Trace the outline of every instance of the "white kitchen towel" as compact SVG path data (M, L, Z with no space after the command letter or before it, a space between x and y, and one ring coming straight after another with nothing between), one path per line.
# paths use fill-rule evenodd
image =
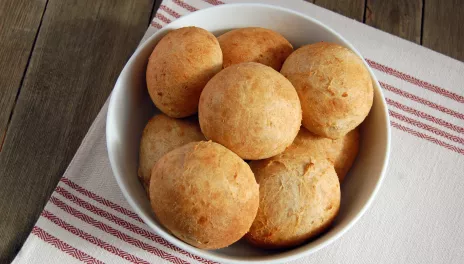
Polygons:
M458 61L303 1L282 1L274 0L261 2L283 6L316 18L336 30L352 43L363 55L374 70L383 88L390 110L392 130L391 158L386 178L372 206L356 225L336 242L312 255L294 262L302 263L464 263L464 64ZM151 231L132 210L119 190L109 164L105 142L105 123L107 108L106 103L94 122L23 247L13 263L123 263L127 262L144 263L208 263L212 262L190 254L172 245ZM185 14L204 8L225 3L217 0L164 0L145 36L144 40L166 24ZM250 2L246 1L224 1L229 2Z

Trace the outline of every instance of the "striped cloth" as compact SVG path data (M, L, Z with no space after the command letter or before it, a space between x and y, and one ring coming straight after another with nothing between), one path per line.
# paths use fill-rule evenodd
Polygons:
M393 263L464 263L464 229L460 226L464 221L464 123L464 64L422 47L369 27L311 4L296 0L284 1L261 1L293 9L318 19L343 35L363 54L379 79L387 100L391 117L393 143L388 174L373 205L357 224L338 241L310 256L295 262L302 263ZM16 259L13 263L165 263L213 263L184 251L172 245L151 231L133 211L123 197L112 175L105 146L105 120L107 109L106 103L92 126ZM144 38L145 39L166 24L185 14L214 5L225 4L217 0L164 0Z

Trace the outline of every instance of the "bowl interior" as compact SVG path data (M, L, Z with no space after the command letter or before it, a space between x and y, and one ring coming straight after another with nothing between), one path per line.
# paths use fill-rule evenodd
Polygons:
M371 71L375 91L373 108L361 127L362 138L359 154L349 174L342 185L342 205L337 219L330 230L315 240L296 248L283 251L267 251L254 248L241 241L227 248L213 251L200 250L182 242L173 236L157 222L150 206L149 201L137 177L139 140L144 126L150 117L159 112L151 101L146 90L145 73L148 58L157 42L170 30L186 26L196 26L204 28L217 35L235 28L255 26L268 28L279 32L291 42L295 49L303 45L321 41L338 43L357 52L350 44L339 35L317 21L286 9L260 4L236 4L214 7L196 12L176 20L159 31L139 47L122 71L112 94L108 112L107 125L107 140L109 156L113 172L124 195L133 208L151 228L170 242L188 251L213 260L225 262L251 262L255 261L278 262L291 260L316 251L334 240L347 230L361 215L367 208L379 186L387 164L389 147L389 127L388 114L381 90L375 77Z

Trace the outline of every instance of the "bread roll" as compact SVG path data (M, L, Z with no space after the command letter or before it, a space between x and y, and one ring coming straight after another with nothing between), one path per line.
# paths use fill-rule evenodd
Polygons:
M297 93L289 81L276 71L269 67L259 63L249 62L230 66L219 73L210 80L201 94L199 106L199 118L201 129L206 138L222 144L244 159L254 160L271 157L285 150L293 141L298 132L301 122L301 108Z
M373 86L369 72L360 57L350 50L337 44L322 42L304 46L298 49L289 56L282 67L281 73L291 81L298 93L301 102L303 113L303 126L312 132L318 135L335 139L342 137L359 125L369 113L373 102Z
M163 155L176 148L188 143L196 141L200 141L205 139L200 129L197 118L177 119L169 117L164 114L158 114L151 118L145 127L140 142L138 175L147 190L150 184L151 172L154 165Z
M238 63L247 62L257 62L272 67L279 72L285 60L293 51L293 47L283 36L276 32L269 29L254 27L249 27L232 30L218 37L218 40L223 53L223 67L225 68Z
M216 249L226 247L240 239L249 229L256 215L259 199L259 187L248 164L235 154L221 145L216 143L203 141L190 143L176 149L163 156L156 164L152 171L152 179L150 185L150 198L152 207L160 223L173 233L176 237L193 246L204 249Z
M328 228L337 214L340 206L340 187L338 179L332 164L325 159L316 159L307 155L301 155L292 151L286 151L270 159L250 162L250 164L259 185L260 197L258 213L246 237L249 242L256 246L264 248L286 248L299 245L320 234Z
M195 114L197 111L199 98L202 90L211 77L222 69L222 52L218 42L214 35L203 29L195 27L185 27L170 32L159 41L152 53L149 59L146 75L147 86L149 94L156 107L169 116L177 118L186 117Z

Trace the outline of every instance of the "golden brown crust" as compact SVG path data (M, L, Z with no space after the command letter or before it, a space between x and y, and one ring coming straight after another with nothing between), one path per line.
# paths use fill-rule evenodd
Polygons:
M348 49L336 44L321 42L304 46L298 49L289 56L282 67L281 73L291 81L298 93L303 111L303 125L312 132L318 135L331 138L340 138L360 124L370 111L373 101L373 86L370 74L360 58L353 52Z
M359 149L360 134L358 128L355 129L347 133L344 137L337 139L331 139L318 136L310 132L306 129L302 127L300 130L291 147L295 149L300 149L300 153L311 156L326 159L332 163L339 178L339 181L342 182L355 160Z
M185 27L170 32L159 41L149 59L146 75L147 85L148 91L153 102L160 110L169 116L177 118L193 115L197 112L198 102L202 90L211 77L222 69L222 52L218 42L214 35L203 29L195 27Z
M150 184L151 171L156 162L164 155L170 151L176 148L191 142L204 140L205 139L200 129L197 118L177 119L169 117L163 114L153 116L146 125L143 131L140 143L139 158L139 164L138 175L147 190Z
M276 32L268 29L256 27L249 27L232 30L218 37L218 40L222 50L224 59L223 66L225 68L237 63L248 62L257 62L272 67L279 72L285 60L293 51L293 47L283 36Z
M150 183L150 198L152 207L159 221L178 238L196 247L206 249L215 249L225 247L239 240L249 229L257 212L259 200L259 187L248 164L235 154L221 145L216 143L203 141L190 143L175 149L164 156L157 162L152 171L152 179Z
M271 157L283 151L291 144L298 132L301 122L301 108L297 93L289 81L276 71L269 67L258 63L249 62L230 66L213 77L201 94L199 106L199 119L201 128L206 138L222 144L244 159L256 160Z
M325 231L330 225L338 213L340 202L340 187L338 179L332 164L325 159L316 159L307 155L300 155L296 152L287 150L277 156L266 160L252 161L250 165L260 187L260 201L257 215L246 237L248 241L259 247L266 248L286 248L296 246L301 244Z

